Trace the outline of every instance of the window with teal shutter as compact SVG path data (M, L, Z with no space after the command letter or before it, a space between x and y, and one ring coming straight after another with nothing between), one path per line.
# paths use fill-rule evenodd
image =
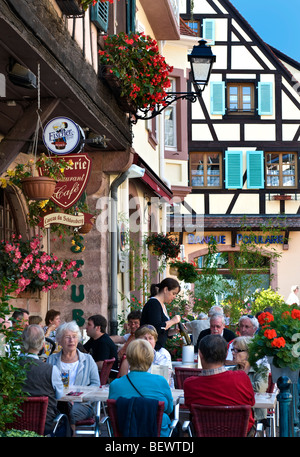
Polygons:
M270 82L258 82L258 114L261 115L272 115L273 113L273 84Z
M242 151L225 151L225 189L239 189L243 187L243 156Z
M211 114L218 115L224 115L225 113L225 82L223 81L218 82L212 81L210 84L211 107Z
M264 188L264 151L247 151L247 189L255 189Z
M94 23L96 27L102 31L107 32L108 27L109 11L109 2L102 2L98 1L95 5L91 5L90 9L91 21Z
M214 45L215 43L215 21L211 19L203 19L203 21L202 28L203 26L202 33L203 39L205 39L209 45Z

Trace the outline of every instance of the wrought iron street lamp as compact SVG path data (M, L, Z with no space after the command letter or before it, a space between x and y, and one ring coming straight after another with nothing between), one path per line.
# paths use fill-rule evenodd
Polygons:
M164 104L157 105L153 111L148 108L141 108L131 119L132 123L136 123L139 119L144 120L152 119L163 112L168 106L178 100L183 99L187 100L193 103L197 101L208 83L210 76L213 64L216 60L216 56L212 52L211 47L206 44L206 40L200 40L198 45L194 45L192 52L188 56L188 61L190 62L191 68L192 84L194 88L194 92L168 92L164 100Z

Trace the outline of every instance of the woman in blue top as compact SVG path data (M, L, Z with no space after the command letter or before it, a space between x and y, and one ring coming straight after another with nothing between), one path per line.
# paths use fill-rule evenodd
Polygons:
M169 434L169 426L171 422L169 415L173 409L173 402L172 393L168 383L164 377L147 372L153 361L154 355L153 349L148 341L140 339L136 339L129 344L126 354L130 369L130 373L126 376L114 380L109 386L109 398L117 400L120 397L130 398L142 395L143 397L165 402L161 431L161 437L167 437Z

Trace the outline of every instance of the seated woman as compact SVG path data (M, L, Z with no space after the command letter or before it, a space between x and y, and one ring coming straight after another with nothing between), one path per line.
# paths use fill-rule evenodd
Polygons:
M58 327L56 334L56 341L62 348L59 353L54 353L47 358L47 363L58 367L60 373L69 372L69 385L94 386L100 386L100 381L98 369L96 363L90 354L84 353L77 349L77 345L81 338L81 333L76 321L65 323ZM86 419L92 416L94 411L92 403L81 403L77 402L72 405L70 412L70 423L74 432L75 428L75 422Z
M157 330L151 325L144 325L139 328L135 333L135 339L143 339L149 342L153 348L154 354L154 360L148 370L151 374L153 365L160 365L167 366L169 371L169 376L168 381L171 388L174 388L174 384L172 364L171 357L170 353L164 348L160 348L159 350L155 350L155 346L158 338ZM129 368L127 358L123 362L120 372L121 376L128 373Z
M268 375L269 371L267 366L263 363L260 363L257 370L250 366L250 364L248 360L249 356L249 345L252 339L252 337L241 336L234 339L233 342L232 352L233 354L233 361L236 365L232 370L241 370L245 371L248 375L252 384L255 393L262 393L266 392L268 385ZM267 410L263 409L255 408L254 410L255 420L258 421L265 419L267 414Z
M161 431L161 437L167 437L169 433L169 425L171 422L169 415L173 409L173 400L171 390L166 379L162 376L149 373L148 370L153 362L154 356L153 348L148 342L141 339L136 339L129 344L126 355L130 368L130 373L111 382L109 386L109 399L116 399L120 397L130 398L140 396L165 402Z

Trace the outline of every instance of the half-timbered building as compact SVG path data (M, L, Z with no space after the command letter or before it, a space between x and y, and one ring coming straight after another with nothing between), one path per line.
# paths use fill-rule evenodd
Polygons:
M203 257L207 252L208 236L215 236L221 253L239 251L241 242L246 239L245 225L257 233L257 243L266 243L266 254L271 245L280 255L280 259L270 268L265 287L272 286L285 296L289 293L291 285L299 282L298 265L300 230L299 182L300 122L299 72L300 64L265 42L261 38L229 0L198 0L194 2L181 1L181 18L184 22L187 32L182 28L185 40L193 35L194 43L203 38L207 41L216 57L209 83L196 104L187 104L188 160L179 160L182 170L188 169L185 182L181 189L181 196L185 192L180 205L173 205L170 216L170 231L177 232L185 247L185 256L190 260L196 260L201 268ZM266 233L262 234L262 227L276 226L281 227L280 236L266 239ZM174 163L169 156L166 167L169 171ZM171 185L176 196L176 179Z

